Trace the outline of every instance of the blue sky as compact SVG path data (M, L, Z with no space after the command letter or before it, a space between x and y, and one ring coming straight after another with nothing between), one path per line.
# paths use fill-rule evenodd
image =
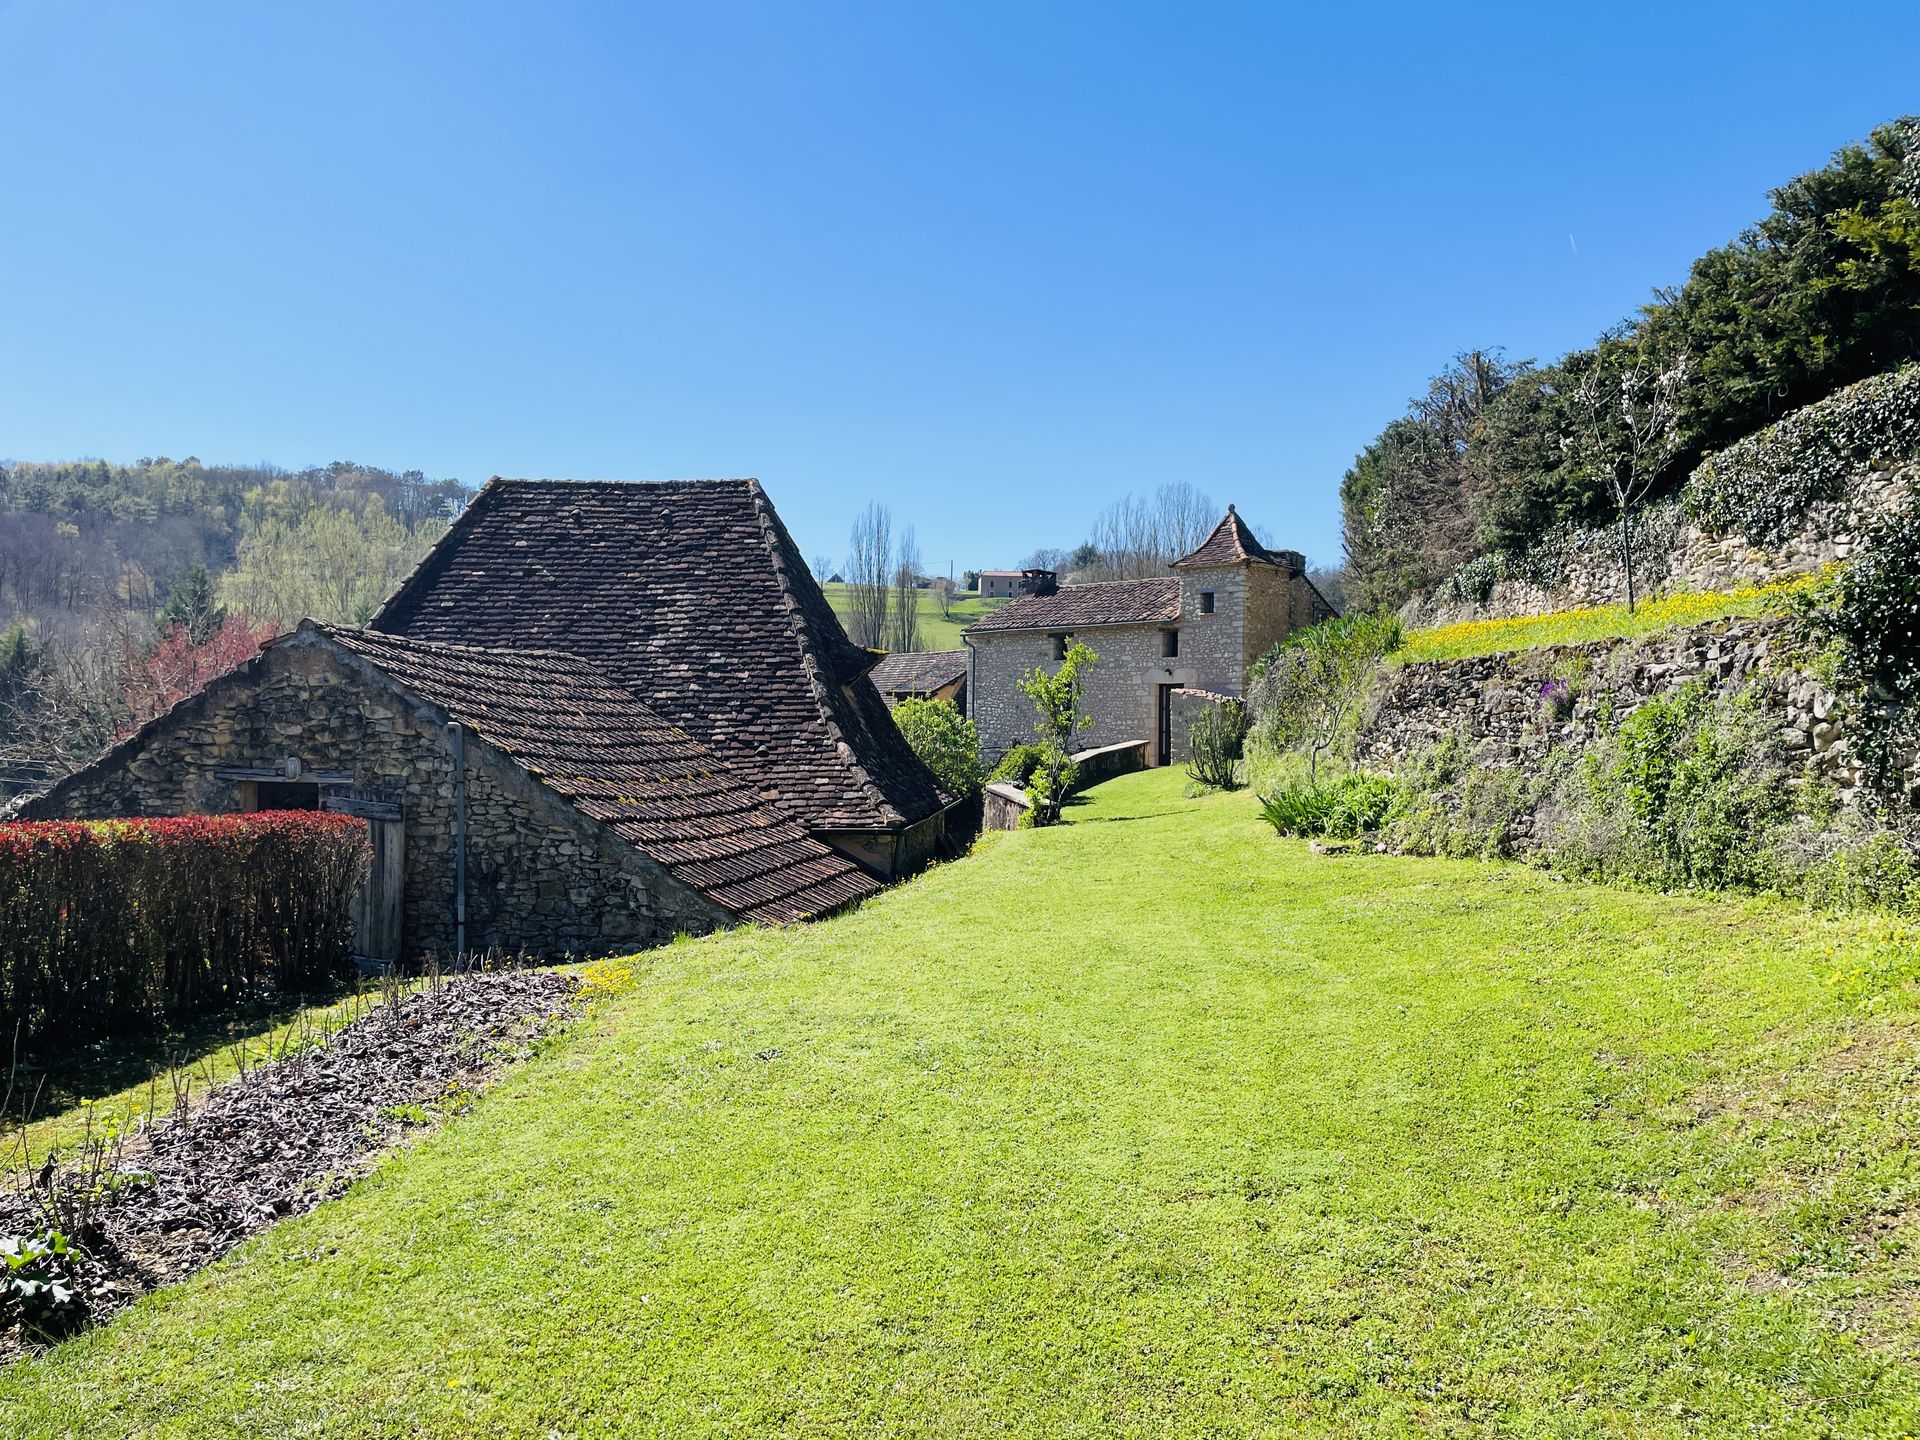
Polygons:
M1354 454L1453 351L1480 343L1545 358L1584 342L1765 210L1765 190L1920 101L1920 6L1285 7L1188 5L319 5L0 2L0 455L21 459L169 455L296 465L346 458L464 478L761 476L808 554L842 555L851 514L874 497L917 526L930 568L1009 562L1037 544L1072 544L1119 493L1186 479L1318 560L1338 557L1337 480Z

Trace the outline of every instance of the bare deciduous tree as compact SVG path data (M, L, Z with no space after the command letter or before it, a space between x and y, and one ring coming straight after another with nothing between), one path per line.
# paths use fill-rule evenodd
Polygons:
M1616 374L1607 366L1596 364L1587 371L1573 390L1575 434L1569 440L1586 464L1604 478L1617 512L1628 609L1633 614L1637 600L1634 573L1632 512L1648 495L1676 452L1679 392L1689 370L1689 357L1683 352L1663 368L1655 357L1642 354Z
M851 597L851 637L856 644L870 648L881 648L886 638L893 565L892 518L888 508L872 501L854 522L851 533L848 578Z
M1098 557L1087 569L1099 579L1135 579L1167 574L1172 563L1199 545L1218 518L1210 498L1184 481L1160 486L1151 497L1128 494L1107 508L1095 520L1089 542Z
M894 582L894 613L890 649L897 652L917 652L921 647L918 586L921 557L914 528L909 525L903 529L895 557Z

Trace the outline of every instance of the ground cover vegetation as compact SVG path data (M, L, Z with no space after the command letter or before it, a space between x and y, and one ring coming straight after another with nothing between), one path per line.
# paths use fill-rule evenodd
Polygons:
M1189 1435L1898 1436L1916 1428L1920 1187L1909 1155L1919 1031L1911 938L1884 921L1822 919L1766 900L1730 903L1589 886L1519 867L1400 857L1340 858L1277 842L1244 795L1185 798L1172 767L1095 786L1063 827L990 837L970 855L822 925L722 934L633 957L626 983L455 1118L329 1203L271 1229L196 1277L146 1297L105 1326L0 1370L0 1433L45 1437L237 1433L395 1435L981 1434ZM1007 915L1047 915L1047 944Z
M1463 621L1409 630L1390 654L1394 664L1449 660L1609 639L1625 639L1686 625L1736 617L1791 613L1799 599L1829 581L1832 571L1816 572L1718 591L1683 591L1640 602L1632 611L1625 604L1575 607L1536 615Z
M0 1030L18 1047L41 1050L77 1045L108 1034L141 1034L270 992L295 994L337 984L351 970L351 901L364 876L369 854L364 821L321 813L271 812L261 814L150 820L0 824Z
M285 1215L302 1213L338 1193L398 1139L464 1110L497 1069L555 1030L572 1012L577 982L559 974L508 971L447 977L435 973L416 986L387 983L380 998L329 1032L303 1038L196 1097L180 1093L163 1113L151 1107L124 1125L106 1122L60 1148L35 1151L27 1129L0 1191L0 1360L107 1318L147 1290L190 1274Z
M1342 481L1348 596L1359 608L1388 609L1432 589L1463 565L1487 568L1525 555L1561 532L1634 519L1634 560L1658 544L1638 521L1637 501L1674 495L1694 473L1701 518L1763 538L1769 521L1792 516L1795 497L1827 483L1826 471L1770 466L1767 453L1803 437L1745 440L1798 408L1920 358L1920 121L1904 117L1773 192L1770 211L1737 239L1697 259L1683 285L1658 291L1635 320L1547 366L1480 349L1459 355L1412 406L1366 447ZM1876 390L1861 399L1863 409L1899 402ZM1772 489L1762 477L1771 469L1794 477ZM1733 455L1696 473L1704 460L1729 446ZM1881 437L1897 433L1877 420L1868 428ZM1873 384L1900 392L1912 379Z

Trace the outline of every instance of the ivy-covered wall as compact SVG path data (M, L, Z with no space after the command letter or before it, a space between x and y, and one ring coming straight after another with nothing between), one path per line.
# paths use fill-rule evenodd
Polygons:
M1679 496L1641 511L1635 518L1635 584L1643 596L1682 590L1720 590L1813 570L1852 556L1866 530L1898 509L1920 486L1920 365L1911 365L1850 387L1710 456L1697 467ZM1625 602L1625 578L1617 526L1555 531L1522 555L1486 554L1462 565L1425 600L1410 603L1402 617L1411 626L1546 613L1571 607Z
M1467 745L1480 768L1529 767L1557 750L1581 751L1597 742L1647 699L1674 694L1696 679L1728 696L1752 688L1776 724L1783 749L1810 775L1830 782L1844 797L1856 791L1862 779L1847 709L1812 657L1798 651L1786 617L1718 621L1631 640L1600 641L1517 653L1410 664L1383 672L1355 741L1355 762L1366 770L1395 771L1411 756L1452 739Z

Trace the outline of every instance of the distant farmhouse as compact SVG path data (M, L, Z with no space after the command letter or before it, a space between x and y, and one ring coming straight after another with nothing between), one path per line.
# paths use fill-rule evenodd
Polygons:
M27 818L76 818L323 807L367 816L376 837L375 878L362 902L360 949L378 960L496 948L544 954L608 952L745 921L788 922L822 914L863 898L924 861L940 843L950 800L900 736L869 676L880 655L851 644L757 481L638 484L494 479L363 630L305 624L20 809Z
M1061 586L1048 572L1022 572L1022 595L971 625L963 634L970 656L968 689L985 759L991 763L1013 745L1032 740L1033 708L1016 683L1028 670L1057 666L1074 640L1083 640L1100 657L1086 684L1086 706L1095 721L1078 742L1087 748L1146 740L1148 763L1162 765L1185 759L1186 725L1199 706L1243 694L1252 664L1290 633L1335 613L1308 578L1302 554L1263 548L1232 507L1200 546L1173 564L1173 576Z
M872 671L872 682L890 707L907 698L931 699L951 701L963 716L967 709L967 680L969 651L963 650L888 654Z
M1019 570L983 570L978 573L978 594L983 599L1010 599L1020 594L1027 572Z

